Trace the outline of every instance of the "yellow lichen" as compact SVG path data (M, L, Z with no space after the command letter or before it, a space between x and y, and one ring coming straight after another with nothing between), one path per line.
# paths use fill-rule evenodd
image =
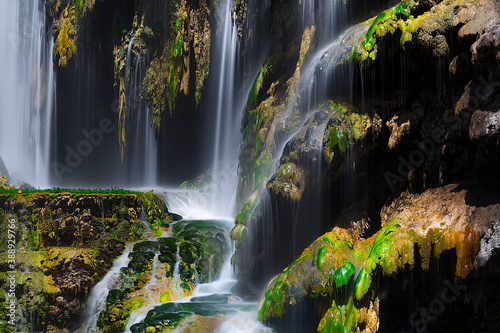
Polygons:
M59 33L55 41L54 46L53 53L54 61L55 63L58 56L58 60L59 66L65 67L68 63L68 61L76 51L75 44L75 40L77 31L76 26L76 18L74 14L70 14L67 7L63 12L62 18L60 20Z
M44 282L43 286L44 292L48 294L59 293L61 292L61 289L59 287L55 286L53 279L51 275L45 275L44 278Z

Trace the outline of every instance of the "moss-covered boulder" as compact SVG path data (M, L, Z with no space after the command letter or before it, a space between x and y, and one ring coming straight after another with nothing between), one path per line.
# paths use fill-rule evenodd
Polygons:
M319 238L303 252L301 256L272 281L265 292L259 313L260 319L277 328L289 328L296 324L287 322L301 309L312 307L305 312L318 314L316 323L318 332L351 332L355 331L374 332L378 330L378 316L383 309L379 305L383 288L379 282L382 276L397 279L405 279L406 274L424 274L431 269L431 262L439 261L440 257L446 257L442 262L449 260L448 252L454 253L455 265L451 272L461 280L481 273L492 255L498 255L499 244L492 235L497 233L497 225L500 218L500 206L497 192L484 192L472 184L454 184L413 195L404 193L382 209L382 229L370 238L364 239L356 233L337 228ZM482 195L493 195L492 204L475 206L472 202Z
M374 60L376 56L382 40L399 39L400 46L407 51L438 58L445 58L452 55L450 33L456 33L461 41L473 42L477 35L482 35L486 27L498 24L498 1L472 1L454 0L434 1L404 0L397 5L384 11L377 16L364 22L369 28L366 34L358 43L352 52L354 59L364 62L368 60Z

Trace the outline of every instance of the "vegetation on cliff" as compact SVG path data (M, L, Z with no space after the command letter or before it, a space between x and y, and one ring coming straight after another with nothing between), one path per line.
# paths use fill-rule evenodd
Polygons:
M47 190L24 190L0 189L0 220L13 220L16 227L15 273L24 319L34 315L34 321L24 325L34 325L28 329L41 332L42 327L55 330L64 328L68 323L76 321L85 308L85 300L93 286L100 280L111 266L112 260L122 252L125 243L147 237L166 228L171 219L163 202L151 192L143 193L118 189L102 190L79 189L75 190L55 188ZM2 252L5 260L8 252L6 243L2 243ZM10 332L10 326L1 324L0 332ZM1 284L5 287L7 274L1 273ZM6 222L0 228L7 235ZM2 310L2 318L7 314Z

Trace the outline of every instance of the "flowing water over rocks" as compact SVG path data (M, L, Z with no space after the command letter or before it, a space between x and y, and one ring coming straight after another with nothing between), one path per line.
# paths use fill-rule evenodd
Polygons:
M193 203L192 199L200 195L199 191L192 190L176 191L163 190L165 199L169 202L169 210L179 212L183 218L170 224L170 228L159 237L130 244L125 251L115 262L111 270L94 288L89 297L87 315L88 319L82 332L140 332L147 331L149 327L163 327L163 331L181 332L188 327L196 327L200 325L208 325L214 330L219 329L223 332L239 331L244 332L262 332L269 331L257 319L257 299L252 300L235 295L232 290L236 282L230 260L234 248L229 237L229 232L234 225L232 218L213 218L213 213L208 210L191 210L183 201ZM188 216L197 216L197 219L187 219ZM202 215L210 219L201 219Z
M103 332L344 332L498 332L500 238L499 149L500 65L500 0L373 1L357 0L229 0L25 1L3 0L0 4L0 70L4 75L0 97L0 221L0 232L7 237L0 244L0 301L19 304L17 312L0 306L0 333L12 331L10 316L22 332L78 333ZM31 186L59 186L45 191Z

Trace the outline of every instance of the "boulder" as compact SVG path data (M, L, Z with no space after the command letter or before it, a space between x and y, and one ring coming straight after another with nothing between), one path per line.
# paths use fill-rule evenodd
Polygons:
M477 139L483 137L497 136L500 132L500 112L494 112L488 111L476 110L472 116L471 123L469 130L469 135L471 139Z
M500 61L500 21L495 24L491 24L476 42L471 46L472 56L472 62L476 68L482 71L487 71L492 65L493 67L495 63L498 70L498 64Z
M30 184L26 182L19 180L15 180L12 184L13 187L19 190L35 190L36 188Z
M0 176L0 188L9 189L13 188L10 185L6 176Z

